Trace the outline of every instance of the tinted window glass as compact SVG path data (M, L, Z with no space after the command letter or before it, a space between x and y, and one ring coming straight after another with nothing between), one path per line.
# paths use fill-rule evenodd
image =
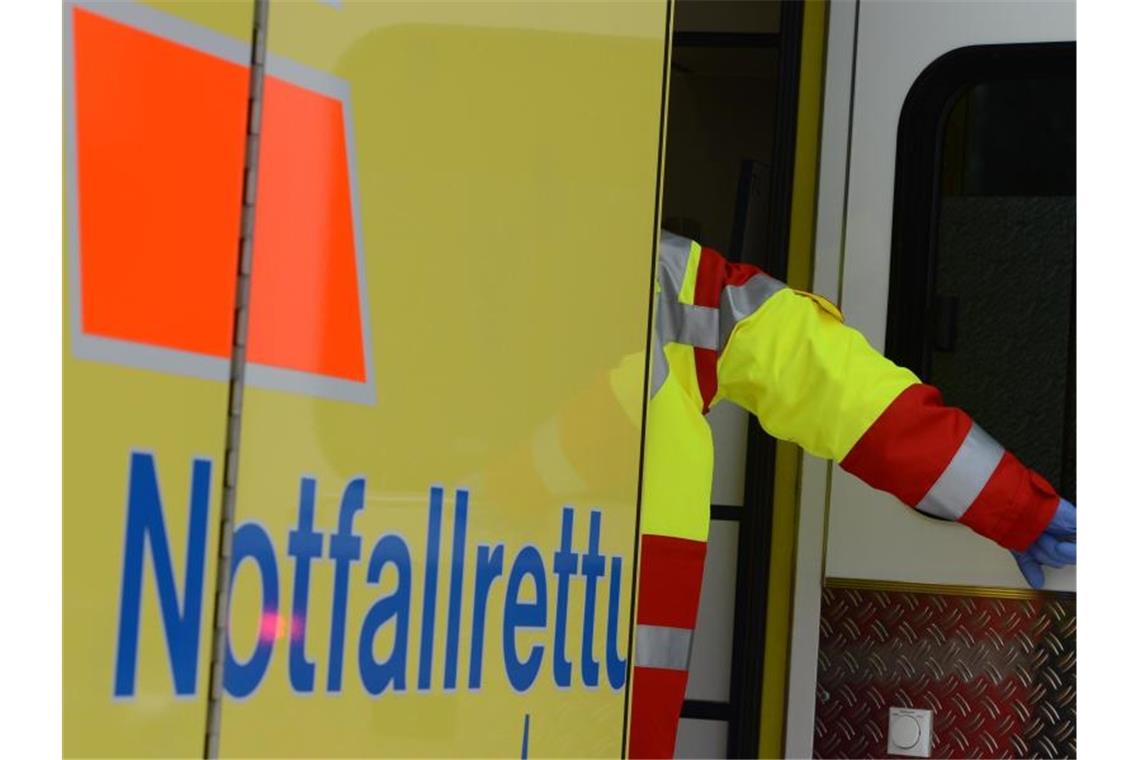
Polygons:
M918 318L922 325L892 347L899 356L945 393L948 402L967 409L986 429L1071 498L1075 498L1075 115L1075 56L1068 67L1050 47L1050 65L1037 75L1024 50L1019 51L1015 66L1007 70L999 53L987 48L985 60L961 67L963 78L951 89L952 73L916 82L916 88L934 83L929 97L941 99L941 109L928 102L921 107L941 118L927 120L927 135L920 136L916 119L900 127L914 134L900 134L900 173L909 173L911 187L929 187L925 210L895 202L906 214L894 226L910 242L906 251L895 247L894 258L925 256L924 266L904 266L910 276L901 278L893 260L892 321ZM906 142L929 139L931 151L917 149ZM896 307L906 297L914 308L902 312ZM908 108L923 99L921 90L908 99ZM922 293L921 301L893 292Z

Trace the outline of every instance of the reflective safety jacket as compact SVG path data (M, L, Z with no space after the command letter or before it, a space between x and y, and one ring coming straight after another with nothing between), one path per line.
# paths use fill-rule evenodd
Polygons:
M944 406L938 391L877 353L858 332L844 325L839 311L823 298L791 289L752 266L727 262L720 254L689 240L664 232L659 249L656 316L645 441L641 515L640 568L636 608L629 753L631 757L671 757L686 686L691 638L696 621L708 532L713 465L712 433L703 415L720 400L730 400L756 415L763 428L774 437L794 442L813 455L832 460L873 487L887 491L922 512L961 523L1009 549L1023 550L1039 536L1053 515L1059 498L1049 484L1022 464L960 410Z

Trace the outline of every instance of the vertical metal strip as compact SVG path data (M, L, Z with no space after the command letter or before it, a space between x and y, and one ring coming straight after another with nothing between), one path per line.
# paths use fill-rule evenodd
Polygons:
M268 0L253 0L253 17L247 110L247 121L238 263L237 267L230 369L221 517L218 548L210 663L204 754L205 758L217 758L220 742L221 715L224 680L223 672L227 642L232 547L237 491L247 347L254 228L256 205L268 23Z
M831 499L833 471L831 462L804 456L796 533L795 592L787 683L783 754L788 757L811 757L815 718L822 582L826 574L827 510ZM848 131L851 112L851 69L855 64L855 28L858 3L828 3L825 43L817 206L813 248L812 289L838 303L841 271L842 228L846 194Z
M767 626L769 583L775 490L776 440L763 431L754 415L748 418L744 501L738 537L737 564L730 700L732 712L728 733L728 755L732 757L759 757ZM804 5L793 0L782 0L780 7L778 72L765 250L745 254L746 263L755 264L775 278L784 280L787 276L800 89L799 85Z
M846 146L844 172L842 225L840 237L838 290L837 291L836 306L843 309L844 281L848 215L850 195L851 155L853 137L853 130L857 76L859 33L859 24L861 5L861 0L856 0L855 6L854 29L847 123Z
M776 450L774 473L773 513L767 619L766 648L762 679L759 757L787 757L785 749L794 616L803 457L800 448L786 442L778 442ZM806 2L803 10L796 131L796 157L794 162L788 248L787 281L793 287L811 289L818 201L828 7L824 2Z

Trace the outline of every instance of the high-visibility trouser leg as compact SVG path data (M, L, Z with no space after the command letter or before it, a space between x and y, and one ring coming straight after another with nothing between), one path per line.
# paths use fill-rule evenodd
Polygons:
M653 535L642 535L640 555L640 575L637 608L631 706L629 756L633 758L673 758L676 733L685 693L692 635L695 628L706 548L706 542Z

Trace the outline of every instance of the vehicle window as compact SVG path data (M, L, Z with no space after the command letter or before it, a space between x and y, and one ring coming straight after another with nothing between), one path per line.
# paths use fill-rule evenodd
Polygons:
M887 353L942 390L948 402L964 408L1023 461L1059 487L1067 498L1075 499L1075 288L1076 262L1075 47L1071 45L1014 45L963 49L938 60L916 81L900 120Z

